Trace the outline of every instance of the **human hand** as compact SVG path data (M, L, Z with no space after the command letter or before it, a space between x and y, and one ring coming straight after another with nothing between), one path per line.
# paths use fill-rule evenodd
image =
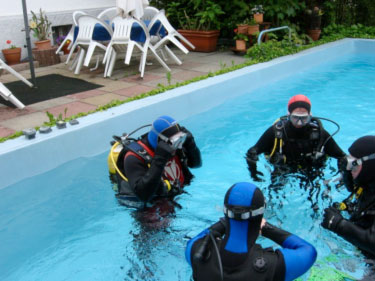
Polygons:
M190 146L195 145L194 137L193 136L191 132L184 127L182 126L180 126L181 131L185 133L186 133L186 139L183 145L184 147L189 148Z
M321 224L321 226L325 228L334 232L336 232L337 228L339 224L342 220L343 218L339 210L338 210L333 207L329 207L324 210L324 216L323 221Z
M259 234L262 235L262 229L265 225L267 223L266 219L262 218L261 224L260 227Z
M254 166L254 164L250 164L249 167L249 171L252 179L257 182L263 182L264 180L258 176L264 176L263 172L257 171L256 163Z
M155 155L161 156L166 159L170 159L174 154L176 149L171 145L162 140L159 140L155 151Z

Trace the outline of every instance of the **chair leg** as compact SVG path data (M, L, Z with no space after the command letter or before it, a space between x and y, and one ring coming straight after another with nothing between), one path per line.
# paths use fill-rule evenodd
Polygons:
M175 36L177 36L180 40L184 41L184 43L188 45L190 48L195 49L195 46L182 35L178 33L176 33Z
M164 47L170 57L179 65L183 64L182 63L176 55L165 45Z
M149 48L152 52L155 57L159 62L167 71L171 71L170 69L165 63L157 54L153 47L151 46L149 46Z
M12 68L6 64L4 63L5 64L1 64L2 69L3 68L15 76L26 84L30 87L34 87L32 86L34 85L27 80L20 74L17 72Z
M134 42L130 41L128 43L127 52L126 50L125 64L129 65L130 63L131 56L133 52L134 46L135 45Z
M117 55L117 52L114 50L113 50L110 62L108 63L110 64L109 66L108 75L106 76L111 77L113 72L113 71Z
M170 39L169 40L174 44L183 52L186 54L190 53L189 52L188 49L184 46L183 46L181 42L176 39L176 38L172 36L168 38Z
M78 75L80 72L80 70L82 66L86 51L83 49L81 49L78 60L74 74Z
M69 53L68 57L65 63L65 64L69 64L68 63L70 60L72 56L72 54L73 54L75 49L76 49L77 46L78 45L74 44L71 49Z
M91 59L95 50L96 45L94 44L90 44L87 50L83 65L87 67L88 67Z
M80 49L77 53L70 67L69 66L69 70L73 70L76 66L78 62L79 57L82 50Z
M9 89L5 87L1 82L0 84L0 96L1 96L6 100L11 102L17 107L20 109L22 109L26 106L16 98Z
M98 69L100 57L99 53L97 56L97 59L96 64L94 68L90 68L90 71L94 71L94 70Z

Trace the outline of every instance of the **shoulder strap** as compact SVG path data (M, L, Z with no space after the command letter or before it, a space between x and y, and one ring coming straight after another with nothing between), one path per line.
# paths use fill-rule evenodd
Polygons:
M150 164L154 155L153 151L150 149L144 144L139 140L136 142L131 142L125 145L125 149L129 150L128 151L125 156L125 158L131 155L135 156L136 157L140 160L144 161L146 164Z

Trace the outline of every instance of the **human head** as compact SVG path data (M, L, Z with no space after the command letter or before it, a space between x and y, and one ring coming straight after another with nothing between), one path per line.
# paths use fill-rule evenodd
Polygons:
M167 137L169 137L175 134L180 130L177 121L173 118L169 116L165 115L158 117L152 124L152 126L149 133L148 134L148 141L152 148L156 149L158 141L158 138L161 133Z
M227 223L226 232L223 245L225 250L230 258L224 262L225 264L236 263L243 261L258 237L261 223L263 216L265 200L262 191L253 184L246 182L240 182L231 186L227 192L224 199L224 208L225 218ZM240 219L242 212L247 218ZM247 215L249 211L253 213L252 217Z
M289 118L293 126L297 128L300 128L304 126L310 122L311 118L311 103L309 99L305 96L301 94L293 96L289 101L288 104L288 112Z
M361 185L365 185L375 181L375 159L370 159L366 160L362 158L368 156L369 156L375 153L375 136L363 136L355 141L348 149L350 154L349 160L351 156L355 160L361 159L361 161L357 161L359 165L353 167L351 171L353 178L357 184Z

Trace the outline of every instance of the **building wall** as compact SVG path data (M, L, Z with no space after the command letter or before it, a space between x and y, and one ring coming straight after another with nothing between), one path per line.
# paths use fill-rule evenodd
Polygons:
M74 11L81 10L92 15L97 15L98 13L106 8L115 6L117 0L66 0L62 1L52 0L26 0L29 20L31 17L30 11L38 12L41 7L46 12L47 16L52 23L52 27L56 26L72 24L72 14ZM24 22L22 4L22 0L8 1L6 6L4 5L0 5L0 50L9 47L6 43L7 40L11 40L12 44L22 48L22 59L27 57L26 41L24 29ZM33 32L30 32L30 37L32 42L37 41L33 36ZM3 56L1 52L0 56L3 60Z

